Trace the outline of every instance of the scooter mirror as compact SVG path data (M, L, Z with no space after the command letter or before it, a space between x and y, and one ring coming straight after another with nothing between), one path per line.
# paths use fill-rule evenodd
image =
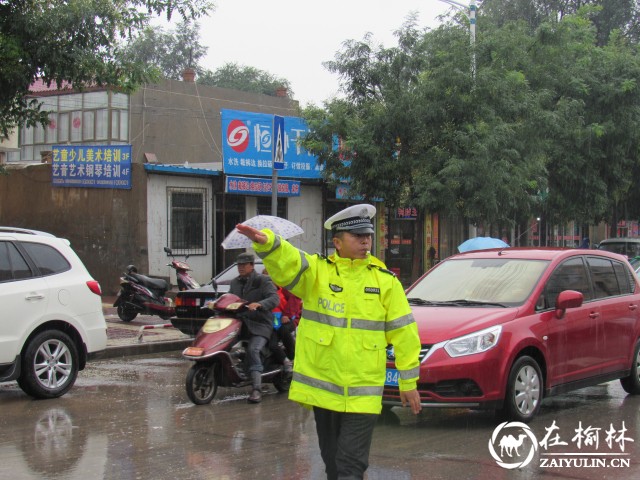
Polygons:
M164 247L164 252L167 253L167 254L172 256L172 249L171 249L168 247Z

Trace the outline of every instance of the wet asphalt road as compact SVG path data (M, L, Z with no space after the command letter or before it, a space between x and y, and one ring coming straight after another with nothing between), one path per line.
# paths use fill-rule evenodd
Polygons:
M246 404L248 390L220 389L212 405L196 406L189 402L183 386L189 364L175 352L97 361L81 373L72 391L60 399L36 401L24 395L14 382L0 385L0 479L217 479L324 479L312 414L287 400L286 395L278 394L271 385L260 405ZM375 431L367 479L571 479L640 479L640 397L627 397L617 381L546 400L541 413L529 426L535 442L516 426L499 431L492 444L492 435L500 422L489 412L429 409L417 417L398 407L379 421ZM489 448L500 454L499 440L512 432L512 455L521 468L508 469L498 465ZM552 431L546 450L538 445L554 422L559 429ZM589 446L586 433L578 449L576 429L592 433ZM498 459L511 466L514 462L503 453ZM570 467L560 466L561 460L574 463ZM612 429L609 448L606 431ZM553 439L568 445L553 445Z

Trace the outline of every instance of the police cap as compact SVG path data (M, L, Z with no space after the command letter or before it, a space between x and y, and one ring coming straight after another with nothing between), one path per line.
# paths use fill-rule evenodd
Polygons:
M339 212L327 219L324 225L325 229L331 230L334 235L338 232L344 231L355 234L374 234L372 219L376 213L376 209L373 205L367 204L357 204L349 207Z

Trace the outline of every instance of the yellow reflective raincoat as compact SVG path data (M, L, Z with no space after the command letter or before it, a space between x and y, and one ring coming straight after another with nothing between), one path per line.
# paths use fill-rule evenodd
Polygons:
M307 254L265 228L268 239L265 244L253 243L254 248L275 283L284 287L303 300L303 310L296 336L296 356L289 398L308 407L315 406L339 412L366 413L379 414L386 372L386 347L390 344L394 345L396 367L399 371L399 386L401 391L415 390L419 371L419 353L421 347L417 328L402 286L394 274L384 268L382 262L370 255L365 259L353 260L339 257L337 253L328 257Z

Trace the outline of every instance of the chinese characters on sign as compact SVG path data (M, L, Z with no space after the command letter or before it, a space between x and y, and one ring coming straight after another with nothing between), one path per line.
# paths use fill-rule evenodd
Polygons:
M260 195L271 195L272 191L272 183L271 179L263 178L254 178L227 176L225 189L226 193ZM283 197L296 197L300 196L300 182L291 180L278 180L278 196Z
M395 218L399 220L416 220L418 216L416 207L398 207L395 211Z
M225 174L238 174L242 175L271 176L273 168L272 149L273 139L273 115L259 113L222 109L221 115L223 146L223 169ZM322 167L318 165L316 157L309 154L299 143L308 130L306 123L299 117L284 117L284 131L282 136L284 153L284 169L279 170L279 176L293 178L321 178Z
M131 189L131 145L72 146L68 145L57 145L53 147L52 168L52 185L63 187L105 188L118 189Z

